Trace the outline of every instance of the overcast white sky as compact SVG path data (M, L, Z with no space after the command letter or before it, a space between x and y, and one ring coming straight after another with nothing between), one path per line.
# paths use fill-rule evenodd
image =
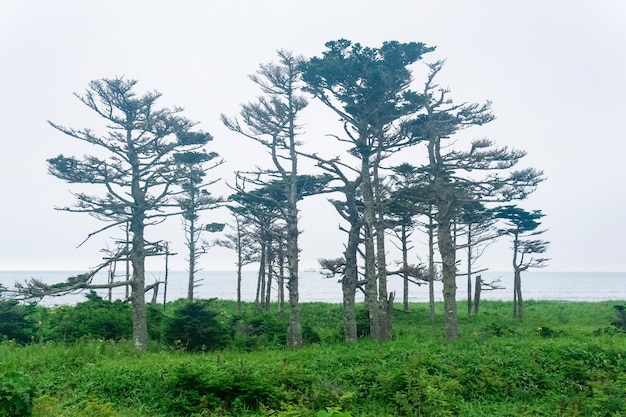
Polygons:
M182 105L188 118L200 122L199 126L216 137L211 147L227 160L219 175L231 182L233 170L266 163L261 149L223 128L219 114L236 115L240 104L252 100L259 92L246 76L255 72L259 64L275 60L279 48L309 57L321 54L327 41L345 38L374 48L389 40L423 42L438 49L423 59L430 62L445 57L448 62L438 81L451 88L456 101L492 101L497 120L470 133L529 152L521 165L543 169L548 178L522 207L544 210L551 271L626 271L623 240L626 229L626 187L624 183L624 116L626 92L626 3L621 0L579 1L351 1L142 1L112 0L104 2L3 0L0 4L0 129L2 144L0 155L0 270L64 269L81 270L99 263L102 249L111 232L76 249L87 233L103 225L89 216L55 211L54 207L72 204L71 186L47 174L46 159L62 153L82 155L87 150L47 125L47 120L77 128L88 127L95 118L71 93L83 92L89 81L104 77L122 76L139 80L141 88L162 92L162 106ZM340 220L322 196L302 204L302 267L314 267L318 257L339 257L345 237L336 230ZM480 264L494 271L510 270L509 243L503 242L490 248ZM200 260L204 269L231 269L235 254L217 248ZM173 262L174 269L184 269L183 250L179 221L172 219L166 237L180 254ZM302 137L308 143L337 128L327 113ZM416 76L415 87L420 88L423 80Z

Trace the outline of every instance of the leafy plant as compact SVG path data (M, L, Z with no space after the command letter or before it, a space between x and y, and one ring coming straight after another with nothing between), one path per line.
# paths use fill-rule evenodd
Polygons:
M4 373L0 373L0 417L26 417L32 415L33 405L33 393L34 389L31 381L23 372L17 371L11 371Z
M626 331L626 305L616 305L612 307L616 310L616 317L611 323L612 326L623 331Z
M198 300L193 302L187 302L173 312L173 315L166 320L164 326L164 337L167 342L183 348L190 351L211 350L222 348L226 346L230 341L230 330L226 324L219 320L219 313L215 311L211 308L211 300Z

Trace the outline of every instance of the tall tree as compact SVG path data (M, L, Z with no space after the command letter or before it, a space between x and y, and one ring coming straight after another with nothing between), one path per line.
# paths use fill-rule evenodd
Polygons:
M351 145L350 154L358 158L361 181L360 187L364 208L366 292L366 302L370 318L371 333L374 338L386 340L392 337L392 312L393 294L387 294L387 266L385 250L383 193L379 170L381 161L391 153L414 143L411 136L398 135L395 128L400 120L419 109L422 101L419 95L409 90L411 73L408 67L432 49L421 43L384 42L381 48L363 47L359 44L343 39L326 43L327 49L322 56L310 59L304 66L303 80L307 83L306 89L337 114L344 125L344 132L348 138L336 138Z
M202 234L206 232L221 231L224 225L219 223L203 224L199 223L199 216L201 212L216 208L222 199L211 195L207 187L217 182L217 179L207 181L205 178L208 171L223 163L223 160L216 160L218 153L201 151L180 153L173 155L178 167L177 175L180 179L179 183L181 190L176 200L180 207L182 212L186 243L188 251L188 285L187 298L189 302L193 302L194 290L198 285L196 274L198 270L198 261L201 256L206 253L210 245L208 241L202 239Z
M171 202L172 191L179 179L174 155L198 150L212 138L207 132L193 131L195 124L180 115L182 109L155 108L161 95L155 91L139 95L135 92L137 81L120 78L93 80L83 95L76 94L80 101L106 121L107 132L102 134L88 128L77 130L49 122L56 129L69 136L92 145L97 149L97 153L82 158L59 156L48 160L49 174L71 183L99 185L102 189L102 195L92 195L81 192L75 194L77 201L73 206L59 209L70 212L87 213L109 224L92 233L88 237L118 225L129 223L130 245L128 256L132 265L131 290L131 299L133 310L133 337L135 347L139 350L146 350L148 340L144 289L145 285L145 260L149 250L144 233L145 227L176 213L173 209L176 205Z
M507 205L497 209L497 213L496 217L504 220L506 226L500 230L502 233L513 237L513 255L512 262L514 273L514 316L523 319L523 300L521 288L521 273L531 268L537 268L544 267L549 259L547 258L533 256L533 255L545 253L548 248L549 242L544 240L532 238L542 234L547 230L537 230L541 224L540 219L545 216L540 210L527 211L519 207L512 205Z
M496 221L494 211L486 208L481 202L476 201L467 204L462 207L456 223L457 227L461 228L466 240L465 245L457 245L458 250L464 248L466 252L466 270L464 274L467 278L467 299L468 315L471 314L473 306L472 295L472 275L485 271L486 269L475 270L474 266L485 250L489 243L492 243L501 234L493 227Z
M456 244L454 238L454 222L463 206L474 201L488 202L507 201L524 198L533 191L542 179L542 172L529 168L516 171L512 169L526 153L522 151L495 147L493 141L485 139L472 140L468 150L458 150L448 144L459 131L469 127L482 125L493 120L489 102L483 105L471 103L455 104L448 96L449 90L438 86L435 82L435 77L443 67L444 61L439 61L429 65L430 71L422 94L426 97L425 112L409 122L404 126L414 135L426 142L429 162L426 168L430 181L430 190L427 194L436 210L437 241L442 263L445 334L448 339L453 340L458 338L456 294Z
M241 314L242 300L241 292L242 286L242 271L244 266L258 261L258 248L256 242L252 237L253 233L250 229L250 221L244 216L238 212L237 208L231 208L232 215L234 219L234 224L229 225L231 232L225 234L224 238L216 240L214 244L234 250L236 253L236 258L235 265L237 269L237 311Z
M298 94L301 74L300 66L302 59L284 50L278 51L280 60L278 64L272 63L261 65L256 75L250 77L260 88L265 95L256 102L242 106L241 117L247 128L242 127L237 119L221 118L228 128L260 143L266 147L270 153L274 169L265 172L279 178L284 187L285 201L283 205L283 213L286 225L286 253L288 265L288 283L290 314L288 333L288 346L295 348L302 347L302 333L300 319L298 279L299 275L298 212L298 179L297 136L300 132L297 123L297 118L300 111L308 104L304 97Z
M408 255L410 248L410 238L417 224L416 217L423 212L423 208L419 201L419 188L415 186L420 177L418 168L407 163L404 163L395 167L392 167L393 173L391 177L392 183L392 189L389 200L386 204L388 219L392 230L397 237L400 243L399 247L402 256L401 267L399 272L403 279L403 307L404 311L409 311L409 283L417 277L423 278L422 268L409 264Z

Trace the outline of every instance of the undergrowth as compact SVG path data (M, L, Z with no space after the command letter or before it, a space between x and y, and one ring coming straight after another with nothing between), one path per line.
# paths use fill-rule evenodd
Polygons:
M511 317L512 303L485 301L479 316L459 315L460 340L451 343L444 339L440 304L436 320L430 321L427 305L413 304L409 312L395 311L394 340L380 344L365 337L354 343L341 342L341 305L304 302L301 312L304 325L319 337L299 350L286 350L279 337L263 337L263 330L244 326L255 338L253 343L238 342L229 348L192 352L167 344L163 340L153 341L147 354L138 354L127 340L82 339L72 343L48 342L21 344L7 340L0 344L0 401L9 401L10 416L172 417L177 416L344 416L626 416L626 333L599 331L616 320L614 303L585 303L527 302L523 321ZM213 305L221 318L236 317L241 327L248 318L236 314L235 303L217 300ZM266 331L275 332L279 320L266 325Z

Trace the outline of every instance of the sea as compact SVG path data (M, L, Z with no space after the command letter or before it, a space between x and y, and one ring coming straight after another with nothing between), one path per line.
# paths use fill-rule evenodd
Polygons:
M590 302L611 300L626 301L626 272L552 272L540 270L526 272L522 274L522 292L524 300L583 301ZM306 270L300 273L299 290L300 302L318 302L341 303L342 297L341 285L338 278L328 278L314 270ZM236 271L198 271L197 276L200 285L194 290L194 297L198 299L215 298L229 300L236 300L237 276ZM0 271L0 284L9 289L13 288L16 282L22 283L32 278L38 279L48 284L62 282L69 277L77 275L81 271ZM485 282L497 281L500 288L481 292L481 300L501 300L508 301L513 299L513 272L493 272L487 271L480 274ZM157 295L157 302L161 303L187 297L188 272L184 271L168 271L167 293L164 292L164 285L160 285ZM73 305L85 300L85 292L79 292L61 296L47 297L38 303L45 306ZM256 295L257 271L244 271L242 277L242 301L254 301ZM428 285L419 285L411 284L409 288L409 301L414 302L428 302ZM388 281L388 290L396 292L395 301L401 301L403 284L401 277L391 276ZM467 278L461 275L457 280L457 300L467 299ZM164 282L165 275L164 271L149 271L146 275L146 285L158 281ZM120 287L112 290L111 299L123 299L125 295L125 287ZM443 298L441 282L435 282L435 299L440 302ZM107 283L107 272L102 272L94 277L93 283ZM108 300L108 290L95 290L102 297ZM272 301L277 299L277 290L274 283L272 290ZM145 295L148 301L152 300L153 294L151 290ZM356 301L362 301L363 297L360 293Z

